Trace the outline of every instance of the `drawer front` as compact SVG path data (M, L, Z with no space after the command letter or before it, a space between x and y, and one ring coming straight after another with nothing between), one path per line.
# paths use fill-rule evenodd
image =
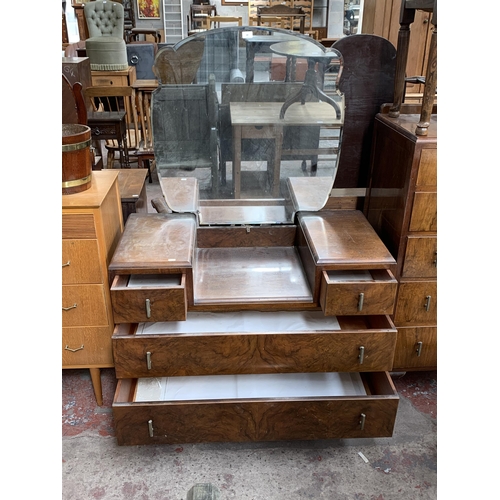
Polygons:
M401 282L399 288L394 317L394 322L397 327L402 326L428 326L435 325L437 320L437 281L426 281L424 282Z
M104 285L63 285L62 290L62 323L63 327L85 326L104 326L109 324L106 307L106 299Z
M394 359L394 369L401 370L424 369L435 369L437 366L437 327L405 327L403 328L398 328L398 332L396 352Z
M100 265L98 244L97 240L68 240L62 240L62 284L70 284L103 283L103 277Z
M320 302L325 315L366 315L389 314L393 313L397 287L397 281L389 271L382 270L380 271L365 271L372 279L365 281L356 281L357 274L348 273L323 271L320 295ZM345 276L351 279L346 281Z
M417 187L426 186L437 186L437 149L422 149L417 177L416 185Z
M62 239L82 239L87 238L96 239L96 233L94 220L94 216L91 214L62 214Z
M422 236L424 237L408 236L402 272L402 276L408 278L422 277L423 278L437 278L437 236Z
M316 372L361 372L391 370L396 340L396 329L362 331L348 330L325 332L237 334L201 334L121 335L117 332L120 328L128 329L130 325L120 325L113 336L113 350L116 362L116 378L176 376L277 373Z
M414 199L409 228L410 231L422 231L437 232L437 192L416 192L414 195Z
M76 368L81 366L88 367L113 367L113 361L111 339L112 329L110 325L106 327L89 327L67 328L62 328L62 364L63 368Z
M187 318L186 279L185 275L178 275L178 285L167 286L146 286L138 288L127 287L128 276L116 276L111 287L111 298L115 323L128 323L174 321L182 321Z
M113 412L117 441L119 445L194 443L199 442L243 442L289 440L297 439L304 440L374 437L392 437L398 404L398 396L387 372L366 374L366 384L374 388L370 395L320 398L279 399L160 402L135 403L128 400L128 396L133 390L134 381L129 379L119 380L113 405Z
M128 86L128 77L125 75L121 75L114 76L110 75L102 76L96 76L92 75L92 86Z

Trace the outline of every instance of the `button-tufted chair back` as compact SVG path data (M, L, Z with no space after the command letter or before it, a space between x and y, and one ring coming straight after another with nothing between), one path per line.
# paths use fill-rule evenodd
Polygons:
M124 12L123 7L120 3L104 0L102 1L98 0L92 2L86 3L84 7L84 13L88 28L90 38L102 36L109 36L122 38L124 30Z

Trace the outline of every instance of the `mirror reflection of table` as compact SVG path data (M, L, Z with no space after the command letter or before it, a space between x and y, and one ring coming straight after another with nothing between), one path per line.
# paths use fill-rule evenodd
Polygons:
M241 198L242 173L241 168L241 139L273 139L275 144L272 159L267 166L267 176L272 196L277 199L280 195L280 168L282 152L284 126L322 126L327 127L341 124L344 116L337 117L329 103L317 102L308 102L304 105L292 106L285 118L280 118L281 103L265 102L230 102L231 123L233 130L233 172L234 194L235 199ZM311 155L318 154L324 151L319 148L315 150L310 150Z
M290 66L294 66L294 60L297 58L306 58L308 65L303 87L297 94L293 95L284 103L280 113L280 118L284 118L285 113L289 106L295 102L300 102L303 106L306 96L310 93L319 100L327 103L334 107L339 119L341 111L337 103L323 91L324 74L327 67L334 63L341 64L341 56L339 52L335 50L325 50L313 44L304 41L296 40L273 44L270 48L274 53L286 56L292 60ZM318 64L319 72L315 71Z

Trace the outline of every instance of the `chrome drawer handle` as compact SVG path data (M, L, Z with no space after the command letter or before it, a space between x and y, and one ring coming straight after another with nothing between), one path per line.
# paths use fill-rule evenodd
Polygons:
M66 262L68 263L62 264L62 267L66 267L70 265L70 261Z
M71 348L67 345L65 346L65 350L67 350L71 352L76 352L80 350L84 349L84 345L83 344L78 348L73 349Z
M360 416L360 420L359 422L361 431L362 430L364 430L364 428L366 416L364 413L361 413Z
M418 358L421 354L423 343L424 342L420 341L418 342L417 343L417 348L416 350Z
M148 425L149 437L153 438L152 437L154 436L153 425L153 421L151 420L148 421Z
M75 303L71 306L67 307L62 307L62 310L67 311L68 311L77 307L77 303Z
M358 300L357 310L360 312L361 311L362 311L364 300L364 293L359 293Z
M426 298L425 302L424 307L427 313L430 309L431 303L431 295L427 295Z
M359 349L359 354L358 356L359 360L359 364L363 364L365 351L365 347L364 346L360 346Z
M151 370L151 352L146 352L147 369L150 370Z
M151 308L150 299L146 299L145 301L146 315L148 319L151 317Z

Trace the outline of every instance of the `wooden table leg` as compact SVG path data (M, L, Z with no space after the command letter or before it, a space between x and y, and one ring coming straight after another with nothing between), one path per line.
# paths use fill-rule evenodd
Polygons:
M102 386L100 374L100 368L91 368L89 369L93 387L94 392L98 406L102 406L103 402L102 391Z

